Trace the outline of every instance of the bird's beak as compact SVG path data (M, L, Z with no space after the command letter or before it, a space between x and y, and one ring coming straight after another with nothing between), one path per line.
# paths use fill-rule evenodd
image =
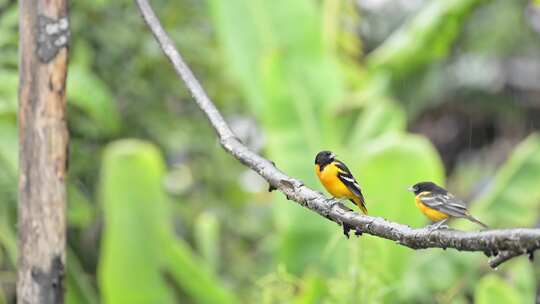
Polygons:
M331 153L330 157L333 159L337 157L337 155L333 153Z
M415 188L412 186L410 186L407 190L411 192L415 192Z

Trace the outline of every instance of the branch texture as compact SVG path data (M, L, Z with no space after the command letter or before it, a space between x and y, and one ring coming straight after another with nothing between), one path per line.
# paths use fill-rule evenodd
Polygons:
M242 163L256 172L261 176L274 188L278 189L289 199L344 227L351 227L359 233L365 233L390 240L413 249L438 248L453 248L460 251L480 251L491 257L490 266L495 267L509 259L522 254L531 253L540 248L540 229L527 229L523 228L513 229L490 230L475 232L467 232L448 229L444 230L414 229L405 225L388 221L383 218L361 215L335 200L326 198L323 194L306 186L302 182L287 175L281 171L270 161L251 151L236 137L187 65L160 23L147 0L135 0L138 6L143 18L176 71L187 87L198 105L205 114L215 130L224 149Z

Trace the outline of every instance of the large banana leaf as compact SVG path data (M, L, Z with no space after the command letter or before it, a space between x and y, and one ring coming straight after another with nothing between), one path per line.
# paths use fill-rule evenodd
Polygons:
M484 221L490 226L495 227L502 227L533 226L537 220L537 213L531 210L537 210L540 206L540 136L534 133L519 144L496 174L493 180L487 188L487 191L479 199L472 203L472 213ZM463 224L463 227L472 227L468 224Z
M440 184L444 179L444 171L441 160L431 143L424 138L419 136L394 134L390 133L370 142L362 149L357 152L361 161L355 167L358 181L362 185L368 208L371 215L384 217L389 220L417 227L421 227L427 224L427 219L414 207L414 196L406 189L411 185L420 181L433 181ZM379 292L385 288L388 299L396 299L403 275L415 253L411 250L383 239L368 237L364 237L361 242L360 268L368 274L369 279L380 283L379 289L375 289L371 292Z
M355 149L362 149L363 145L371 140L383 135L394 132L395 133L401 133L405 130L406 124L406 114L402 107L398 104L389 100L377 103L370 103L360 115L349 142L348 147Z
M393 34L379 47L368 56L368 65L371 69L385 71L394 77L405 76L435 61L446 57L464 25L467 17L481 4L487 0L457 0L453 1L439 0L433 0L427 5L405 25Z
M165 276L169 275L196 303L236 303L233 294L223 287L203 260L197 258L184 241L175 239L173 235L168 203L161 184L164 171L164 162L157 148L152 144L136 140L122 140L110 144L106 149L103 162L101 183L105 225L99 269L99 281L103 298L105 303L175 303L172 291L165 280Z
M540 194L538 186L540 182L540 138L537 134L533 134L520 143L497 172L483 194L476 200L471 203L471 213L494 228L529 226L534 225L537 219L536 213L531 211L539 208ZM480 267L486 267L486 259L483 254L477 253L464 254L451 251L445 252L431 250L420 254L410 267L410 272L407 278L407 294L414 294L417 298L422 295L426 296L426 290L448 290L467 277L466 283L476 284L480 278L477 272L471 271ZM534 287L529 286L534 280L529 263L525 257L520 257L513 261L506 263L499 267L503 271L507 272L507 276L513 277L514 281L505 282L496 277L482 278L480 286L476 290L477 296L483 301L490 301L489 294L493 288L500 288L502 295L496 296L504 300L507 293L513 293L517 287L520 294L528 299L532 298ZM452 223L453 228L468 230L478 229L478 225L462 220ZM418 288L419 284L414 284L415 281L419 283L424 281L422 290ZM531 302L526 300L521 302Z
M313 159L315 154L322 149L336 147L340 139L341 120L335 119L331 115L332 104L338 103L343 96L343 77L335 58L324 50L321 34L321 21L313 2L309 0L288 1L236 0L227 1L209 0L216 30L223 47L231 74L236 76L247 103L263 124L267 136L269 156L278 167L314 186ZM330 229L335 229L334 225L321 221L319 217L292 204L276 201L274 210L278 229L279 259L294 271L300 271L310 264L319 264L318 254L326 244Z
M158 150L151 144L135 140L123 140L111 144L105 149L101 175L102 199L104 214L104 225L99 272L99 281L104 303L174 303L172 292L168 287L162 274L163 256L163 245L170 240L166 201L161 185L161 181L164 171L164 162Z
M403 83L415 78L429 66L447 57L468 19L478 6L488 1L485 0L457 0L453 1L439 0L433 0L423 7L420 12L413 16L378 47L366 57L366 72L362 76L360 91L355 94L358 98L350 98L344 101L347 107L360 107L368 103L378 102L382 98L388 98L395 93L395 89L402 90ZM414 104L409 106L409 112L418 111L423 105L421 99L415 99ZM419 96L417 91L415 96Z

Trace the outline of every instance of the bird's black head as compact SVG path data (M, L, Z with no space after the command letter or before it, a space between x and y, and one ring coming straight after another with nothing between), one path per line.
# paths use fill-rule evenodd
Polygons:
M335 159L336 155L330 151L320 151L316 156L315 160L315 164L319 165L321 169L325 167L327 165L331 163Z
M426 191L435 193L446 194L447 192L445 189L439 186L432 182L419 182L409 188L409 190L417 195L421 193Z

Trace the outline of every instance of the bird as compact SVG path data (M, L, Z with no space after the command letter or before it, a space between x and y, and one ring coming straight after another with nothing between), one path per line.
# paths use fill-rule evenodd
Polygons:
M415 199L416 207L426 216L432 221L436 223L430 227L433 229L439 229L449 218L464 218L480 225L485 228L488 228L488 226L471 215L467 209L463 201L457 198L445 189L432 182L419 182L409 188L409 190L415 194Z
M321 151L316 155L315 162L315 171L320 181L327 191L334 197L340 199L344 198L348 199L356 205L364 214L368 214L364 197L358 183L350 171L344 163L336 159L336 155L330 151Z

